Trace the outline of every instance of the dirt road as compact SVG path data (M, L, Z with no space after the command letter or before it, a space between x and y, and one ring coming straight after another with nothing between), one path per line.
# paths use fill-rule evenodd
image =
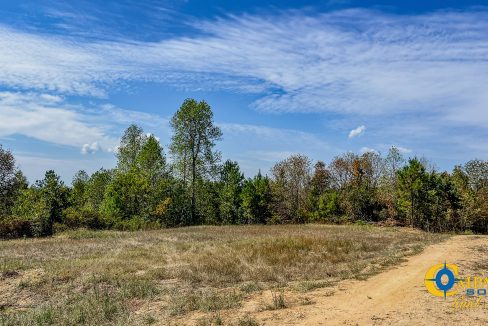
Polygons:
M407 261L392 269L372 277L365 281L344 281L337 285L332 296L330 289L321 289L307 293L307 297L312 298L311 304L303 305L292 305L288 308L280 310L255 312L251 314L259 321L267 325L453 325L488 325L488 305L475 308L457 310L453 308L454 297L450 297L446 299L432 296L424 287L424 277L427 270L434 265L445 261L457 264L461 275L484 274L488 276L488 237L468 236L455 236L444 242L428 247L419 255L410 257ZM292 303L294 298L288 298Z

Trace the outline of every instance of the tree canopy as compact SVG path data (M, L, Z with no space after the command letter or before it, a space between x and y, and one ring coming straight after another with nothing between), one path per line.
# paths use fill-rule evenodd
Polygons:
M0 237L45 236L70 228L115 229L130 230L203 224L262 224L285 223L373 223L420 228L432 232L465 232L488 233L488 161L476 159L455 167L451 172L435 170L434 165L423 158L412 157L406 160L395 146L384 157L378 153L357 154L349 152L332 158L330 162L314 161L302 154L294 154L276 163L267 174L260 171L247 179L237 161L227 160L221 164L221 154L215 147L223 134L214 121L212 110L206 102L186 99L170 121L173 132L169 146L171 157L167 160L161 140L136 125L130 125L122 135L117 153L117 165L112 169L101 169L91 174L81 170L75 174L70 185L66 185L53 170L47 171L42 179L30 185L16 165L14 155L0 145Z

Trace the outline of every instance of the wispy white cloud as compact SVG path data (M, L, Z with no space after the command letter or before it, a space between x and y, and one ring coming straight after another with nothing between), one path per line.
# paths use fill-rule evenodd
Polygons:
M107 105L88 107L66 103L62 97L42 93L0 92L0 138L15 135L23 135L54 144L64 145L79 148L82 154L94 153L100 150L108 152L113 152L118 142L119 137L123 129L130 123L137 123L143 126L152 126L157 125L163 128L166 120L158 116L121 109Z
M476 124L487 123L488 116L484 113L481 120L475 116L488 100L484 86L488 73L488 11L454 12L440 12L416 16L384 14L380 12L361 10L346 10L310 16L299 12L289 12L273 16L235 16L208 21L195 22L194 27L200 32L191 37L179 36L153 43L124 41L89 42L51 36L29 34L0 26L0 46L3 50L0 54L0 83L15 87L46 89L66 93L103 96L109 83L113 87L122 82L136 80L152 80L184 87L228 88L248 92L259 92L263 95L253 104L257 109L269 112L330 112L390 115L400 112L438 112L451 121ZM460 114L461 110L470 114Z
M129 40L98 41L88 38L74 38L27 32L0 24L0 85L25 93L6 92L0 99L0 138L18 133L55 143L90 149L95 142L103 150L113 149L118 137L111 130L114 124L127 124L141 121L152 127L167 128L167 120L148 114L124 110L110 105L97 105L82 108L66 104L70 94L98 97L108 96L111 91L134 81L153 81L191 90L207 89L218 90L224 89L255 94L254 109L266 112L326 112L350 122L353 117L355 126L363 123L376 133L368 133L368 139L375 148L386 142L397 142L431 156L438 150L453 156L486 155L486 127L488 120L486 82L488 75L488 11L480 9L464 12L446 11L420 15L396 15L364 10L349 10L318 14L296 11L267 16L252 15L232 16L211 20L192 22L195 32L190 36L174 36L154 43ZM268 158L298 152L306 144L304 152L312 153L332 153L333 149L322 138L310 133L252 125L224 124L225 142L231 155L233 147L242 143L242 135L250 135L254 149L249 146L242 151L241 156ZM250 165L263 162L250 160ZM341 129L341 135L349 129Z
M116 138L108 137L102 126L90 125L87 121L87 117L59 101L52 101L51 97L46 98L45 94L27 93L0 92L0 135L6 136L19 134L56 144L81 147L88 143L92 144L98 141L103 148L112 147L116 142Z
M361 125L354 129L349 132L348 138L350 139L361 135L365 132L366 128L364 125Z

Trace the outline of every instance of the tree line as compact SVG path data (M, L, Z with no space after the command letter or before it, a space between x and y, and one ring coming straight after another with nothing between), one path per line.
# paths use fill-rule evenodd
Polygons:
M360 155L349 152L334 158L328 165L321 161L313 162L305 155L293 155L275 164L268 175L258 174L246 180L237 162L229 160L221 163L221 155L215 148L216 142L222 138L222 132L214 123L212 110L206 102L186 99L171 121L173 134L169 148L170 163L157 137L145 134L137 124L129 126L122 137L117 152L117 166L112 169L101 169L90 175L81 169L74 177L71 186L65 185L54 171L47 171L43 179L29 185L24 175L17 167L12 153L0 146L0 237L48 236L58 231L77 228L131 230L206 224L243 224L320 223L364 223L373 222L385 225L409 226L432 232L463 232L488 233L488 161L472 160L461 166L456 166L451 173L437 171L424 160L414 157L406 160L397 148L392 147L385 157L371 152Z

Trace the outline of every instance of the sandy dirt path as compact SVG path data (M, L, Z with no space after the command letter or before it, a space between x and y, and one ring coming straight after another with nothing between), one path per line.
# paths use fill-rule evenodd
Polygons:
M454 298L450 297L446 299L432 296L424 287L424 277L427 270L434 265L445 261L457 264L460 270L460 275L469 275L475 273L488 275L488 270L480 270L480 263L488 264L488 236L481 237L475 236L454 236L447 241L427 247L421 254L411 257L405 262L387 271L372 277L365 281L343 281L336 286L334 295L330 295L330 289L320 289L307 293L307 297L313 298L312 304L306 305L291 305L288 309L256 312L252 314L258 321L266 325L451 325L463 324L475 325L488 325L488 305L470 309L453 309Z

